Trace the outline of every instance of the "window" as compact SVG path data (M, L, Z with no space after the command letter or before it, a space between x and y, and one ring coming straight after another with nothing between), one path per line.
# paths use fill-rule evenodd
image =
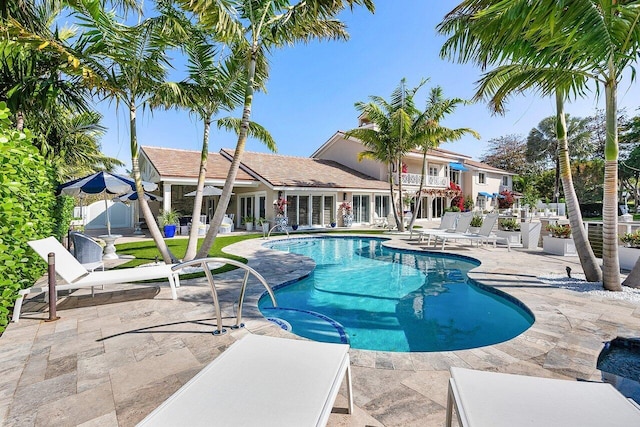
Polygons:
M485 173L481 172L479 172L478 175L478 183L481 184L486 184L486 178Z
M390 200L389 196L375 195L375 213L379 216L377 217L383 218L388 216L390 212Z
M438 176L439 174L438 168L433 166L430 166L429 169L429 176Z
M477 204L478 208L482 211L486 210L486 206L487 198L484 196L479 195L477 198Z
M460 185L460 171L450 170L450 174L449 175L450 181L456 184Z
M354 195L352 204L354 221L357 223L370 222L370 216L369 212L370 208L370 199L368 195Z
M507 176L503 176L502 179L502 185L504 186L508 186L509 184L509 177Z

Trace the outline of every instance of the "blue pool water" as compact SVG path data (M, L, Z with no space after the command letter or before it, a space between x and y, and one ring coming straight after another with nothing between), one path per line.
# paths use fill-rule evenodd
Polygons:
M274 309L269 298L263 296L259 302L259 308L264 315L295 334L319 341L332 342L349 342L353 348L396 352L422 352L455 350L479 347L509 340L529 328L533 322L533 315L522 304L503 293L475 284L468 279L466 273L480 263L466 257L394 250L382 247L382 239L368 238L308 238L285 240L267 244L272 249L305 255L316 261L316 268L309 277L275 288L278 308Z

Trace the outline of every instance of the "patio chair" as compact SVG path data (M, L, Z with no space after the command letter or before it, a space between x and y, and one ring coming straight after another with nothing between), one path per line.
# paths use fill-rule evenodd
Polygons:
M222 220L219 230L219 233L222 234L226 233L230 233L234 230L234 226L233 222L230 217L225 216Z
M462 213L457 213L455 225L453 229L449 228L443 229L432 229L422 230L420 233L420 242L424 241L424 237L427 237L427 245L430 245L432 237L449 233L466 233L469 227L474 214L471 212L464 212Z
M479 245L485 243L493 242L495 247L498 240L505 241L510 252L510 243L509 239L500 237L492 233L494 227L498 218L498 213L489 213L485 217L478 233L446 233L435 236L435 241L434 245L437 245L438 240L442 240L442 250L444 250L447 241L464 240L469 240L472 244L475 240Z
M433 229L429 229L417 230L415 231L418 235L419 241L422 241L423 236L422 235L423 232L428 232L434 230L443 230L452 229L455 227L455 223L458 213L456 212L445 212L441 219L440 224L437 228ZM410 240L412 240L414 230L412 228L410 231Z
M103 249L101 245L89 236L79 232L71 232L69 235L73 244L73 256L89 271L93 271L99 268L104 270L104 264L102 259L103 253Z
M380 218L376 212L373 212L373 225L376 227L386 227L388 222L386 217Z
M608 426L640 426L640 410L609 384L532 377L452 367L448 391L446 419L446 426L451 427L453 407L455 407L459 425L463 427L502 427L525 426L555 427L576 426L585 427Z
M56 290L65 290L85 288L106 285L122 284L145 280L160 279L167 279L171 288L172 299L177 299L176 288L180 286L178 273L172 270L173 264L163 264L146 267L90 272L77 260L53 237L28 242L29 246L45 260L48 260L48 253L55 253L55 270L65 283L56 285ZM12 321L18 323L24 297L32 292L41 292L45 293L49 292L48 284L34 286L30 288L21 290L15 304Z
M348 413L352 413L351 377L348 345L279 338L249 334L232 345L138 424L139 427L187 425L193 427L214 425L227 426L325 426L341 385L346 376Z

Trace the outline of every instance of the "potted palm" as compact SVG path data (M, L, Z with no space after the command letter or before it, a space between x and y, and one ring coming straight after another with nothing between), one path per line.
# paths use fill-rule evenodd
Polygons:
M479 215L474 215L471 220L469 227L469 232L472 233L478 233L483 223L483 217Z
M253 229L255 217L248 215L242 218L245 225L245 227L247 231L252 231Z
M263 233L268 233L269 229L269 222L266 218L260 217L256 221L258 225L261 226Z
M166 238L171 238L175 236L176 229L179 222L180 213L176 211L170 209L168 210L162 210L158 218L159 227L163 227L163 231Z

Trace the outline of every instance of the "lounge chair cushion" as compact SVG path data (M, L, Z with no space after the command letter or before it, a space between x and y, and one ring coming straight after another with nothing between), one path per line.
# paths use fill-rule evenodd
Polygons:
M322 426L326 424L342 381L346 373L349 413L352 407L348 345L277 338L250 334L235 343L144 419L138 426L259 426L263 427L304 426Z
M451 410L455 404L461 426L477 427L512 427L516 426L555 427L577 426L584 427L617 426L640 426L640 411L609 384L542 378L491 372L487 372L453 367L451 371L446 425L451 427Z

